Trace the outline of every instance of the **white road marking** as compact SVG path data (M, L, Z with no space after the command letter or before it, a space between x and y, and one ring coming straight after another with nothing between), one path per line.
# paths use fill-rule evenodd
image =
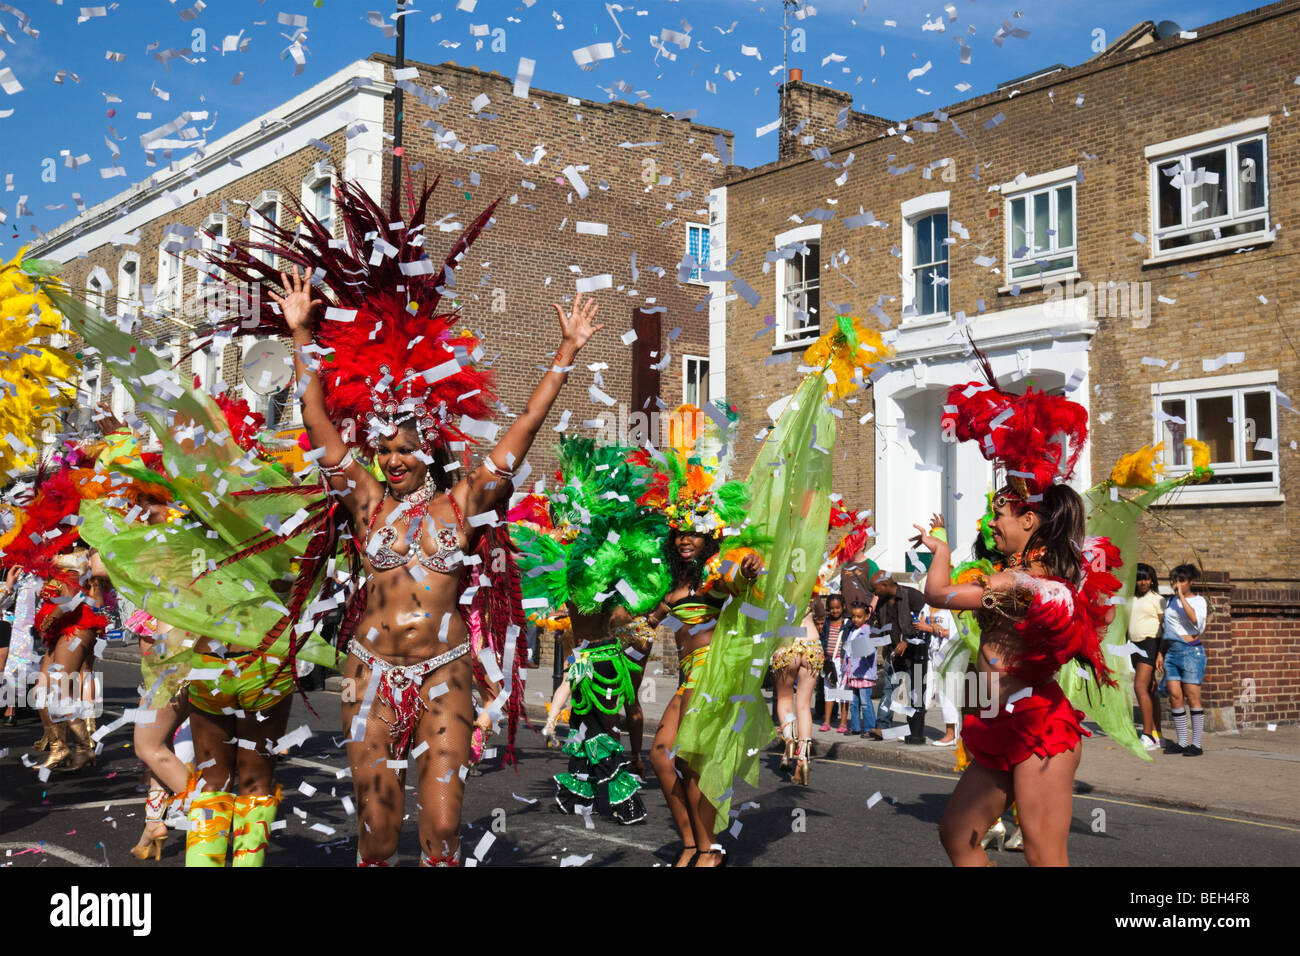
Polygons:
M562 831L585 837L589 837L624 846L632 847L653 854L659 850L659 846L651 846L624 838L602 833L597 830L588 830L561 824L557 824L549 829Z
M25 842L16 842L12 843L0 843L0 851L6 851L37 850L76 866L85 867L103 868L105 864L62 847L47 843L42 848L41 844Z

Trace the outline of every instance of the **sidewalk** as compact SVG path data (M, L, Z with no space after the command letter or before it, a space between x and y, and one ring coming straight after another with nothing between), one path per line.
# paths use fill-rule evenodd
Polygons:
M1083 757L1076 779L1076 795L1093 794L1148 805L1169 806L1231 816L1251 817L1300 826L1300 726L1280 724L1274 732L1261 729L1205 735L1202 758L1187 758L1154 753L1152 762L1143 761L1094 730L1094 736L1083 741ZM815 758L888 766L951 774L955 762L953 749L908 745L898 741L876 741L813 729ZM647 754L656 726L677 687L677 673L664 673L659 660L652 660L641 687ZM527 670L527 713L537 723L544 722L552 687L552 674L548 667ZM107 660L139 662L135 646L113 645L104 653ZM938 708L927 710L929 739L937 740L944 732ZM333 676L326 681L326 691L338 691L339 679Z

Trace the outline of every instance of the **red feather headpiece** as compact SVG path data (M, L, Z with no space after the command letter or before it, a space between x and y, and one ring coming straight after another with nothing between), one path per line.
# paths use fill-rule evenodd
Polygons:
M985 356L975 349L988 381L953 386L949 390L942 420L943 430L953 432L960 441L977 441L985 459L1006 472L1007 482L1025 503L1033 503L1054 483L1067 480L1072 474L1088 435L1087 411L1083 406L1067 399L1030 388L1021 396L1000 389Z
M408 224L382 211L359 184L340 180L335 191L335 210L346 237L340 240L298 202L293 203L302 224L293 232L274 222L264 225L265 242L235 241L219 252L206 253L208 260L237 282L280 285L280 273L296 266L307 270L326 305L315 334L327 411L348 444L361 450L403 422L413 422L426 452L453 442L474 442L475 430L466 421L489 419L495 399L490 375L475 366L483 357L479 340L470 332L453 328L459 313L438 311L443 298L454 285L454 270L477 235L490 224L495 201L459 234L441 265L430 259L424 247L426 210L437 180L417 200L408 188ZM257 324L232 315L221 324L234 334L290 335L277 306L263 296Z
M29 502L21 506L21 519L17 534L4 550L4 563L47 579L56 578L75 583L77 575L54 564L54 558L79 541L78 523L67 523L67 519L77 515L83 499L100 497L110 491L109 477L88 468L65 465L46 477L39 478L34 495Z

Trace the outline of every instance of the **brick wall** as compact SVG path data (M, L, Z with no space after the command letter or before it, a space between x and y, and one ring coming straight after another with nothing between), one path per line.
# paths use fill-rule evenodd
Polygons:
M722 165L700 158L716 151L713 137L732 133L679 120L641 105L593 103L534 88L527 100L513 98L511 79L452 64L430 65L410 62L420 70L419 87L440 86L449 100L433 110L408 91L405 96L405 167L416 184L443 176L428 213L429 254L439 261L455 238L431 225L450 212L466 223L498 196L497 225L479 238L457 274L456 286L467 325L483 334L501 398L512 414L520 413L561 335L551 304L573 296L575 278L610 273L614 287L595 292L605 327L585 349L531 456L536 478L555 469L553 426L565 408L572 410L570 429L582 431L584 421L602 419L614 424L636 410L594 403L587 391L596 379L587 366L604 363L602 390L621 404L631 400L631 349L621 341L637 308L662 308L656 362L670 349L673 357L661 375L661 397L670 409L683 401L682 356L709 356L705 285L677 282L677 267L686 250L686 223L708 224L707 193L724 177ZM157 285L158 248L167 225L198 226L226 203L232 239L248 236L246 203L271 188L298 198L302 181L316 162L330 159L341 171L346 135L341 130L327 138L331 153L310 147L285 155L207 196L192 195L172 213L146 224L134 249L140 253L141 283ZM78 292L95 265L103 266L115 284L123 250L104 245L67 264L63 274ZM173 321L146 318L139 333L143 341L168 332L184 342L193 334ZM224 380L235 386L242 381L239 358L247 342L236 342L224 355ZM460 150L437 147L431 123L456 131L466 145ZM581 173L591 193L580 201L562 171L570 165L590 167ZM577 235L576 222L606 223L608 236ZM538 144L547 152L537 165L525 166L515 154L531 159ZM476 115L470 104L483 93L492 101ZM392 99L386 105L385 129L392 131ZM385 207L391 174L387 167L383 177ZM373 59L392 65L392 58L377 54ZM116 288L107 303L114 312ZM185 268L187 286L195 271Z
M796 388L801 350L785 365L763 320L776 312L774 274L762 267L776 237L819 208L834 214L822 224L822 329L827 331L835 302L872 322L867 309L879 303L897 329L902 309L899 250L903 243L901 203L931 191L950 190L949 218L969 232L968 239L949 225L955 244L949 247L950 311L973 315L976 329L998 310L1047 302L1045 289L1007 289L1003 199L990 186L1077 164L1084 178L1076 186L1079 273L1088 283L1150 283L1151 325L1137 329L1130 317L1100 317L1086 362L1091 377L1092 483L1104 479L1120 455L1154 442L1151 384L1204 375L1201 362L1234 350L1246 355L1221 373L1276 371L1281 392L1300 394L1300 271L1295 270L1296 238L1285 226L1300 216L1300 118L1282 115L1281 104L1294 100L1295 38L1300 30L1300 3L1289 0L1198 30L1198 40L1170 38L1019 85L1017 94L1001 90L907 122L907 133L838 143L829 160L838 165L856 154L843 187L834 182L844 171L800 155L728 176L728 253L740 254L731 268L762 296L756 308L737 298L727 304L728 398L739 406L750 433L766 424L765 406ZM1268 132L1270 222L1285 224L1272 243L1219 252L1180 262L1144 266L1151 253L1149 164L1142 147L1267 114L1273 117ZM1212 567L1229 567L1240 580L1297 582L1293 542L1300 536L1300 457L1290 444L1296 433L1293 413L1278 407L1281 489L1288 500L1268 503L1163 507L1143 523L1143 556L1161 573L1190 558ZM857 422L875 407L869 394L844 409L834 485L854 508L908 508L919 515L931 512L931 502L875 501L876 443L890 440L894 422ZM862 207L888 226L847 229L843 221ZM759 446L749 440L741 444L742 467L749 466ZM837 271L827 264L841 249L849 255ZM996 257L993 267L975 266L976 255ZM1143 363L1144 356L1164 360L1164 367Z
M620 103L571 102L564 95L533 89L526 100L512 97L513 79L449 63L434 66L407 61L420 70L419 87L440 86L449 101L433 109L406 93L404 167L414 178L443 176L429 221L454 210L465 222L497 197L504 197L496 213L497 225L477 239L456 279L468 326L482 332L495 365L499 395L513 413L521 411L539 376L537 367L559 342L559 327L550 304L572 296L576 277L611 274L613 287L595 293L605 327L585 348L530 457L538 470L549 473L554 467L552 427L566 407L572 411L572 429L580 429L582 420L617 420L620 409L592 402L587 390L594 380L588 366L604 362L602 390L621 404L632 400L632 349L619 338L632 327L634 309L663 307L658 361L670 349L673 359L661 374L661 396L670 409L682 402L682 355L709 355L705 285L677 283L677 267L686 250L686 223L708 224L707 193L723 179L723 168L700 157L716 153L713 137L732 133L679 120L661 111ZM591 192L582 200L562 171L569 165L590 167L579 173ZM465 149L438 148L432 124L454 132ZM578 221L606 224L608 236L576 234ZM547 151L538 164L525 166L518 157L531 159L538 145ZM492 311L494 289L504 291L504 312ZM476 115L471 104L483 93L490 101ZM431 246L448 239L431 230ZM392 58L377 54L371 58L392 65ZM387 128L393 124L389 101Z
M892 123L887 119L851 110L853 97L851 93L797 80L792 80L785 85L785 129L782 133L779 146L780 159L803 154L815 146L828 146L839 142L860 140L882 134ZM839 128L839 117L846 108L844 129Z

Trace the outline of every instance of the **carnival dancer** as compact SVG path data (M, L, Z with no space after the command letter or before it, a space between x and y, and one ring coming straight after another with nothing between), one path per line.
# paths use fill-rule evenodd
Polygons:
M997 715L967 716L962 733L965 749L974 760L955 788L939 830L954 865L987 865L989 859L979 842L1012 799L1017 803L1027 859L1031 865L1067 865L1073 778L1079 762L1083 712L1076 711L1054 679L1068 661L1088 667L1099 684L1115 686L1101 648L1101 635L1113 615L1108 600L1121 586L1111 570L1120 567L1119 551L1107 538L1085 538L1085 505L1067 484L1087 437L1087 411L1075 402L1031 390L1018 396L1001 390L985 360L986 381L952 387L948 393L943 424L962 440L977 440L985 457L1006 472L1006 480L994 497L993 537L1006 568L967 584L953 584L948 544L934 532L944 524L937 514L916 539L934 552L926 583L926 599L934 606L974 611L981 630L977 669L991 684Z
M590 439L567 435L559 445L558 487L547 494L532 494L510 512L512 538L520 550L520 570L526 604L545 614L567 613L576 645L553 701L543 736L554 736L557 714L572 695L570 733L563 749L571 758L568 771L556 776L556 804L565 812L587 812L592 808L626 825L645 819L634 773L640 773L641 713L636 694L655 633L640 617L656 606L668 589L668 572L658 558L668 526L662 514L637 505L653 472L629 459L633 449L616 446L600 446ZM631 740L631 760L622 748L614 715L625 714Z
M888 352L878 335L851 316L839 315L832 328L804 353L804 364L813 368L784 404L775 426L766 435L738 498L746 503L745 525L719 534L728 549L744 539L726 532L739 531L764 543L765 567L759 565L757 555L719 563L718 574L726 576L725 586L743 592L728 603L721 595L691 594L691 568L712 546L692 519L695 535L678 533L670 544L669 556L684 572L669 601L686 600L686 613L711 621L708 650L698 647L691 626L680 626L692 694L690 705L680 707L681 724L671 745L700 795L691 830L682 834L700 853L697 865L721 865L726 854L713 835L730 824L735 781L757 784L758 756L776 733L761 693L765 664L782 641L805 633L799 623L809 602L818 567L806 557L824 552L831 506L830 489L836 420L830 403L865 385L865 374ZM766 571L761 581L748 583L744 575ZM719 522L705 523L704 529L713 533Z
M808 786L813 723L812 706L817 681L822 673L825 657L820 634L810 609L803 619L804 634L777 648L771 658L777 714L784 746L780 769L792 771L792 783ZM814 594L827 594L828 582L836 575L842 564L862 551L870 536L869 513L855 515L834 503L829 521L830 529L848 528L847 532L827 556L820 569ZM826 599L838 598L843 601L841 594L834 594Z
M468 760L472 718L468 631L459 611L463 555L472 545L464 516L490 511L509 491L514 469L522 462L583 345L601 326L592 324L597 306L577 296L570 312L555 305L563 335L551 370L544 376L525 409L482 463L452 485L444 468L431 467L435 453L443 450L455 430L412 371L396 374L386 365L369 371L368 382L380 381L365 412L376 428L377 460L386 480L382 485L352 457L329 416L319 375L308 376L302 357L312 343L315 306L305 279L296 275L284 277L286 296L276 297L294 334L297 374L307 382L302 398L303 420L314 448L325 448L323 463L334 489L342 492L369 565L365 610L357 623L344 676L357 688L377 683L380 690L364 715L361 700L343 707L345 729L360 721L348 744L358 803L360 863L384 863L395 853L402 815L402 777L386 767L386 760L403 760L412 737L427 756L419 762L421 863L453 865L460 861L460 810L464 785L457 771ZM407 570L418 560L418 577ZM423 612L412 621L410 608ZM431 695L436 684L447 690Z
M99 493L99 486L91 481L94 476L78 448L72 447L61 457L57 470L43 477L38 473L34 496L21 510L21 522L4 552L5 560L44 582L34 605L33 634L43 649L38 685L38 709L50 751L41 768L76 770L94 761L94 748L85 720L94 710L84 702L80 684L83 670L108 622L102 611L108 584L98 563L92 568L91 552L82 542L74 519L84 498Z

